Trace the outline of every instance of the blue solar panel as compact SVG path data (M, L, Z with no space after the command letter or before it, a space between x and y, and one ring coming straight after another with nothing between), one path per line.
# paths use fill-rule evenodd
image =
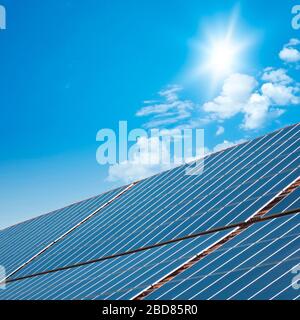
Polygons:
M300 214L293 215L257 223L228 242L218 250L210 254L148 296L147 299L271 299L296 299L299 294L293 287L293 280L295 276L292 272L293 268L299 264L300 258Z
M80 226L69 236L58 243L18 273L17 277L52 269L105 256L127 251L214 228L246 220L262 208L286 187L296 180L299 176L299 154L300 142L299 125L295 125L216 154L211 155L205 158L205 169L202 175L196 176L185 176L185 165L142 181L135 186L87 222Z
M275 206L265 215L268 216L286 211L294 210L300 208L300 187L297 187L296 189L285 198L282 200Z
M15 270L43 249L48 245L81 221L95 210L119 193L119 192L125 188L120 188L93 198L80 202L33 219L16 225L0 231L0 241L1 245L0 250L0 265L4 266L8 275Z
M8 284L6 290L0 290L0 300L11 299L27 300L30 299L47 299L45 300L57 299L130 299L163 277L212 245L227 235L230 230L220 232L206 235L195 238L173 243L139 252L86 265L26 279L16 281Z
M169 240L247 220L261 210L284 190L300 177L300 125L294 125L224 151L207 156L204 161L205 167L202 175L186 176L185 165L141 181L128 189L122 188L113 191L9 228L0 232L0 264L5 266L9 274L30 260L29 264L24 266L10 278L16 280L7 284L7 289L0 292L0 300L5 299L131 299L171 273L227 235L232 229L212 233L116 257L112 255L121 254ZM149 295L150 299L297 299L299 295L292 287L294 275L290 272L299 262L300 254L299 213L284 217L256 223L223 245ZM300 199L300 187L276 204L267 215L298 208ZM49 248L33 260L34 256L50 244ZM112 256L97 262L87 261ZM67 266L66 270L53 270ZM35 273L53 271L42 275ZM86 263L81 266L73 266L78 263ZM99 207L101 210L90 217ZM102 206L109 201L109 206ZM72 232L65 234L70 228Z

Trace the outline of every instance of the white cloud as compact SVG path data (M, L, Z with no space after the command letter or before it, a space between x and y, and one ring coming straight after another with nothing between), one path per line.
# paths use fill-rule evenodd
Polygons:
M276 108L299 104L300 100L298 96L299 90L298 86L294 82L285 69L266 68L262 76L262 80L267 82L259 86L257 80L253 77L243 74L233 74L225 80L222 90L219 96L212 101L208 102L203 105L203 110L208 113L213 119L218 120L230 119L238 114L243 114L243 121L240 127L245 130L252 130L260 128L269 120L278 117L284 113L284 110Z
M289 76L287 74L287 70L281 68L279 69L270 68L266 68L262 76L262 80L266 82L277 83L285 85L289 84L293 82L293 79Z
M270 103L268 98L264 96L257 93L253 93L255 94L252 94L249 100L245 106L244 107L244 111L245 115L244 118L243 123L241 126L243 129L250 130L256 129L263 126L268 117L268 114Z
M299 98L295 96L295 92L296 94L298 90L296 87L289 86L289 87L283 85L270 83L267 83L262 85L261 90L264 96L268 97L271 101L271 104L279 106L286 106L292 104L298 104L299 102Z
M109 168L108 176L107 181L122 181L126 183L130 183L130 182L143 179L165 170L167 170L175 166L175 164L169 162L169 150L165 144L161 140L161 142L154 138L149 138L141 137L134 146L134 151L131 155L129 160L119 163L112 165Z
M188 100L181 100L179 97L179 92L183 89L179 86L175 85L174 86L170 86L166 89L159 92L159 94L163 101L157 101L154 103L150 103L150 105L147 105L138 110L136 114L139 117L151 117L148 122L143 125L147 128L156 128L173 124L182 121L191 117L191 112L197 107L192 101ZM152 101L146 101L147 103Z
M223 143L218 144L213 148L213 152L218 152L226 149L237 145L245 142L247 140L243 139L241 139L233 142L225 140L224 141Z
M144 124L144 126L146 129L159 128L163 126L165 127L170 125L175 124L179 121L178 120L177 118L165 118L161 119L155 119L151 120Z
M291 38L288 44L285 45L288 46L295 46L300 45L300 40L296 38L292 38L292 40Z
M140 165L137 165L131 162L127 161L119 164L116 164L109 167L108 176L107 180L112 182L117 181L121 181L125 183L128 183L146 178L151 176L159 172L159 170L154 170L154 168L149 166L138 164Z
M220 136L220 135L224 134L225 130L223 126L218 126L216 133L216 136Z
M247 102L251 95L251 94L257 85L257 81L253 77L243 74L233 74L226 79L223 86L221 94L211 102L208 102L203 105L203 111L211 113L220 119L228 119L234 116L239 113Z
M280 52L279 55L280 59L287 63L296 63L300 61L300 51L296 47L300 45L300 40L296 39L291 39L283 48Z
M297 49L293 48L283 48L279 55L282 60L289 63L292 63L300 61L300 53Z
M182 87L177 85L173 85L171 86L170 86L166 89L159 92L159 94L163 97L165 97L168 102L172 102L177 101L179 97L178 98L178 94L181 90L182 92Z

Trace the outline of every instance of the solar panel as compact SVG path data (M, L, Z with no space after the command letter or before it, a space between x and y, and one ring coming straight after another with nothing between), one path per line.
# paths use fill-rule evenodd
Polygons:
M299 257L299 241L297 231L299 224L299 213L262 222L257 222L240 234L231 233L237 229L224 227L244 222L259 214L272 205L266 216L299 207L299 187L280 201L276 202L284 190L289 190L299 178L300 153L300 125L297 124L223 151L206 156L203 175L186 176L187 164L130 185L68 207L1 231L0 265L4 265L9 273L16 271L9 279L7 289L0 292L0 299L130 299L139 295L197 257L202 260L190 264L188 268L167 282L163 282L157 290L149 292L147 298L164 299L185 299L298 298L291 288L292 277L289 273ZM226 243L211 251L212 246L226 237ZM206 252L204 258L199 254Z
M105 193L101 195L69 206L16 225L0 231L0 241L1 245L0 250L0 265L4 266L7 274L9 274L25 263L36 254L42 250L48 245L81 221L89 215L95 210L121 192L125 188L121 188Z
M292 287L293 277L292 270L300 262L300 214L288 216L254 224L248 229L231 240L215 252L211 253L193 266L148 296L147 299L243 299L296 299L299 292Z
M279 193L299 177L299 125L295 125L213 155L206 157L204 174L197 176L185 176L185 165L140 182L87 222L83 224L29 265L21 270L16 276L24 276L82 262L131 250L214 228L245 221L268 203Z
M228 230L174 243L119 257L117 257L69 269L16 281L8 284L7 289L0 292L0 300L11 299L45 299L49 300L54 299L129 299L143 290L150 286L164 276L172 271L228 234Z

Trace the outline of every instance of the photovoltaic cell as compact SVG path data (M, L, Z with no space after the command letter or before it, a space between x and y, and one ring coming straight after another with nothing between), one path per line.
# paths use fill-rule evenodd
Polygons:
M220 232L194 238L135 253L65 270L16 281L8 284L6 290L0 291L0 299L36 300L45 299L47 300L56 299L129 299L150 286L161 278L218 241L229 233L229 230Z
M132 250L195 233L244 221L261 209L285 188L299 177L299 154L300 142L299 125L292 126L205 158L205 168L203 174L198 176L187 176L185 172L186 166L182 166L142 181L136 185L90 220L79 227L69 236L58 243L29 265L15 275L16 277L32 274L98 258Z
M95 210L122 191L125 188L120 188L101 195L69 206L16 225L0 231L0 265L5 267L7 275L15 270L43 249L50 243L59 237L92 213Z
M263 222L256 223L218 249L207 256L148 296L147 299L235 299L296 299L299 294L293 287L294 275L292 269L300 263L300 213L294 215L278 218Z

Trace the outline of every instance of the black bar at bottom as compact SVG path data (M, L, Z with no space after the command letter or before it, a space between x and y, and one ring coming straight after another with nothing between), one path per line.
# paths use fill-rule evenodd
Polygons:
M124 319L147 318L157 319L158 317L171 318L177 316L181 318L202 319L216 317L221 313L222 317L226 316L239 315L246 314L256 320L260 307L262 307L268 312L279 312L283 310L288 310L288 313L296 315L299 310L299 301L199 301L0 301L0 309L2 315L7 314L5 318L14 319L42 319L46 317L49 319L82 319L86 320L101 319ZM295 307L295 313L292 312Z

